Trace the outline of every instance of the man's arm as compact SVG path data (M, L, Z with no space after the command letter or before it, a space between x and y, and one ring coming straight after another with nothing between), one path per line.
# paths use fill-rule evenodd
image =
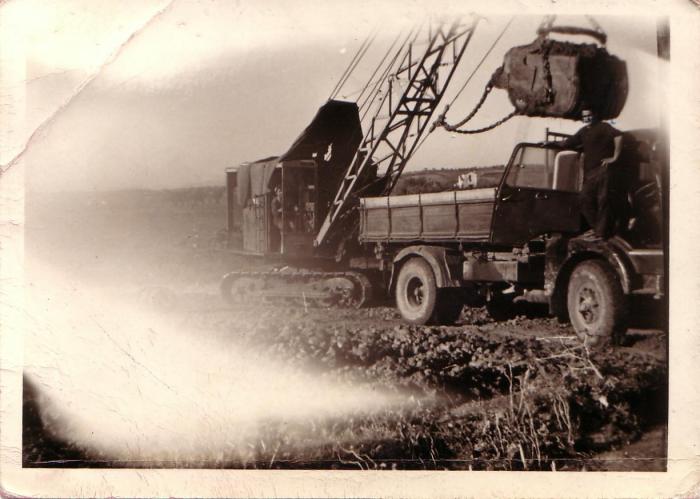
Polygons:
M582 145L582 128L573 135L561 141L546 141L541 143L542 145L547 146L552 146L556 147L560 149L571 149L578 150Z
M614 149L613 156L609 158L604 158L601 162L602 166L606 166L615 162L619 157L622 149L622 145L623 139L622 135L618 135L614 137Z
M564 140L559 142L559 147L563 149L577 149L582 147L582 133L580 129L576 134Z

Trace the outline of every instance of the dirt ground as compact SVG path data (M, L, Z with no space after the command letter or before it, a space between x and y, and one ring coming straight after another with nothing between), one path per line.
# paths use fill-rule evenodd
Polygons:
M589 351L576 339L571 328L535 309L506 322L493 322L483 309L465 309L458 324L450 327L417 327L405 325L388 301L360 310L284 308L259 305L230 309L218 297L219 278L227 271L265 266L264 262L241 259L225 249L221 230L226 226L223 199L178 198L167 192L131 191L127 192L38 195L28 197L26 213L27 276L32 285L42 287L41 267L47 264L79 281L85 288L117 293L125 300L186 322L198 334L258 350L286 365L315 372L319 379L359 385L406 398L407 403L379 414L343 416L321 423L311 420L284 427L271 422L245 452L194 461L184 459L169 466L297 468L424 469L664 470L666 466L667 381L666 330L660 312L647 302L635 309L636 320L623 346L603 351ZM46 434L36 385L25 384L24 466L116 466L121 464Z

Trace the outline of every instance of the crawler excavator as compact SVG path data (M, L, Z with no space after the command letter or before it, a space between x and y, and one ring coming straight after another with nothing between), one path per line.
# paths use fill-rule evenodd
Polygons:
M268 272L232 272L223 277L221 288L224 298L231 302L255 299L363 306L382 285L383 278L371 248L359 244L359 197L389 193L425 131L476 29L478 18L457 21L424 29L416 28L399 36L375 71L376 81L369 81L363 104L332 99L322 106L310 124L284 154L231 168L227 172L228 226L232 248L245 254L262 256L279 264ZM361 115L366 118L366 129L363 135Z

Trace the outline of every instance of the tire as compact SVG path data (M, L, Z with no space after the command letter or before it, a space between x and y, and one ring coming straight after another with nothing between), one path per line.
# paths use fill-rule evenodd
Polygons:
M410 323L418 325L423 325L433 321L437 313L437 289L435 276L429 264L422 258L416 257L408 260L400 269L396 285L396 305L403 318Z
M576 333L587 345L598 346L605 344L618 342L626 329L627 301L616 275L608 265L599 261L589 260L578 264L573 270L569 282L567 296L567 307L571 323Z
M439 290L437 301L437 319L440 324L450 325L455 323L460 318L464 305L464 296L460 289L450 289L448 288Z

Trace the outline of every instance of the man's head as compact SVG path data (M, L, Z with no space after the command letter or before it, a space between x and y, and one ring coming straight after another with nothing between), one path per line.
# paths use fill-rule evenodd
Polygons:
M582 110L581 115L581 120L585 123L589 123L593 122L594 118L593 111L587 108Z
M588 124L600 121L597 113L593 111L590 107L584 107L581 113L581 119L584 123Z

